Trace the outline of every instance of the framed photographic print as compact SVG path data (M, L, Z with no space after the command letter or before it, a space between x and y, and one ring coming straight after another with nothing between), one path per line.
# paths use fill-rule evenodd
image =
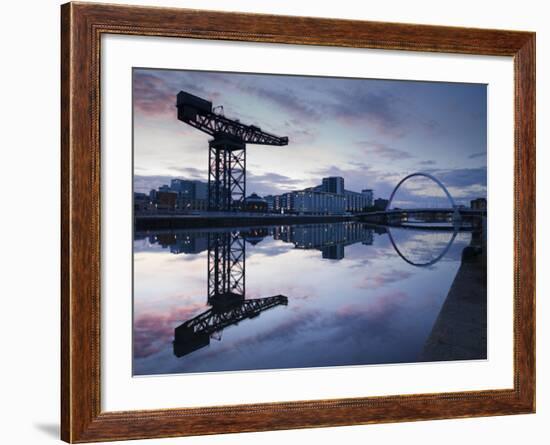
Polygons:
M535 37L534 33L145 7L71 3L62 6L62 440L69 443L526 413L535 411Z

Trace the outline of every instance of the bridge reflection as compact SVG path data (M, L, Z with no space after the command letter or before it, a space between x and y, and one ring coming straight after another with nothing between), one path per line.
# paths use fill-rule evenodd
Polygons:
M404 230L421 233L429 233L447 237L444 248L437 252L428 263L420 264L408 258L399 246L391 230L396 226L370 224L359 222L332 223L301 225L287 225L264 227L235 227L227 228L191 229L176 231L164 231L136 233L136 239L148 238L149 243L158 244L176 254L198 254L205 251L209 251L209 259L219 250L233 248L238 243L242 244L242 250L245 251L245 242L254 245L259 244L265 237L271 237L276 240L291 244L297 249L306 250L316 250L320 251L324 259L341 260L345 257L345 247L355 244L372 245L375 233L379 235L388 234L392 246L395 251L403 260L412 265L419 266L425 266L432 265L444 258L451 247L458 233L463 232L477 233L481 231L481 226L456 226L452 227L423 225L409 226L399 226L399 230Z
M388 236L393 248L402 260L413 266L418 267L428 267L433 265L440 261L447 253L450 249L459 231L458 230L454 230L448 240L444 248L435 256L427 260L417 261L410 259L402 253L393 237L391 229L388 226L387 232Z
M447 238L442 249L429 260L421 263L407 257L404 251L399 246L389 226L376 226L358 222L346 222L292 226L191 229L172 232L136 233L136 239L148 238L150 243L158 244L176 254L198 254L207 251L207 285L206 296L207 310L185 321L174 329L173 353L178 357L183 357L210 344L211 339L221 340L222 330L246 320L258 317L262 312L281 306L288 306L288 297L284 295L274 295L261 298L246 299L246 245L258 245L267 237L293 245L295 249L320 251L324 259L341 260L345 257L345 247L359 243L369 246L373 244L374 234L387 234L392 246L401 259L414 266L431 266L445 257L449 251L459 230L450 232L436 228L419 228L420 232L436 232ZM472 233L472 240L479 239L479 231Z

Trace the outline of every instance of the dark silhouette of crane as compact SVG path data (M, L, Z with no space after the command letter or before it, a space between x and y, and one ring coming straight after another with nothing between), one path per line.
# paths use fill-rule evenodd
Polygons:
M243 320L256 317L262 312L277 306L288 304L288 298L282 295L253 299L245 299L245 241L240 232L209 233L208 248L208 303L211 307L204 312L184 322L176 328L174 334L173 351L177 357L181 357L206 346L210 344L210 338L220 334L226 328Z
M223 114L223 108L217 107L213 108L211 102L181 90L177 95L178 119L214 137L209 142L208 205L209 210L227 211L242 208L246 194L246 144L252 144L278 146L284 146L288 144L288 137L281 137L270 134L253 125L246 125L236 120L227 118Z
M221 307L215 306L195 317L183 323L175 329L174 349L174 353L177 357L181 357L210 344L210 340L214 335L219 333L225 328L248 318L254 318L264 311L282 304L286 305L288 301L287 297L280 295L270 297L244 300L240 303L235 303L228 306L225 305Z

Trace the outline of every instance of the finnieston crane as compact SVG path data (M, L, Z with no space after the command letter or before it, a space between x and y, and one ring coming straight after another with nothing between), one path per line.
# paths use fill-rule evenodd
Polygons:
M208 248L208 301L209 309L176 327L174 332L173 351L178 358L189 354L210 344L210 338L220 335L223 330L244 320L259 316L262 312L280 305L288 305L288 297L281 295L277 295L263 298L245 299L245 241L241 233L236 232L209 233Z
M270 134L253 125L246 125L236 120L225 117L222 112L215 112L219 107L213 109L212 102L181 90L177 95L178 119L213 137L209 142L208 205L209 210L226 211L242 208L246 195L246 144L284 146L288 144L288 137L281 137Z
M234 303L231 305L219 307L215 305L210 309L187 321L182 324L175 329L175 336L173 344L174 353L177 357L181 357L209 345L212 337L226 328L248 318L253 318L260 315L260 313L279 305L288 305L288 297L281 295L271 296L271 297L252 299L246 299L239 303Z

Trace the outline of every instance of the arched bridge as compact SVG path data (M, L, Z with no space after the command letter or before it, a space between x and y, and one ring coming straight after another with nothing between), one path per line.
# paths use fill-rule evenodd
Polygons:
M391 194L386 207L386 211L390 209L395 195L403 183L410 179L414 177L423 177L427 178L431 180L439 186L445 194L448 199L450 204L453 209L457 207L452 197L447 189L444 184L431 174L421 172L417 172L408 175L401 179L395 187Z
M416 172L406 176L397 183L391 194L385 209L372 212L366 212L358 215L360 219L388 224L395 223L402 223L410 218L418 217L423 218L428 221L438 221L451 219L454 225L464 220L470 220L480 216L486 216L486 210L471 209L469 208L458 206L446 187L441 181L431 174L422 172ZM396 194L404 182L414 177L424 177L435 183L444 193L449 203L449 207L438 208L432 207L404 209L400 208L391 208L394 199Z

